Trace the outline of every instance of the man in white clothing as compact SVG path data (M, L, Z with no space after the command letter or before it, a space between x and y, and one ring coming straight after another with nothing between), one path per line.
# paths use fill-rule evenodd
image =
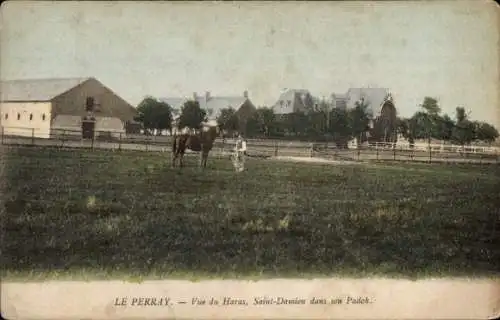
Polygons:
M246 148L246 142L239 133L234 150L233 159L233 164L235 168L236 172L242 172L244 169L245 160Z

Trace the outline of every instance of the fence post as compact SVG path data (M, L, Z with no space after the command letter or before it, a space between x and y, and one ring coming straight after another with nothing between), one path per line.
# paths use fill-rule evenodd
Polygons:
M379 150L377 142L375 145L376 151L376 159L378 162L379 158Z
M35 140L35 138L34 134L35 135L34 131L36 130L33 128L30 130L32 131L31 138L31 143L33 147L35 143L34 138Z
M276 158L278 155L278 144L276 140L275 142L275 147L274 154Z
M119 146L118 150L121 151L122 149L122 132L120 132L119 139Z
M91 138L91 150L94 150L94 145L95 135L95 131L94 131Z
M1 143L3 146L4 142L4 128L2 125L1 130Z
M432 149L429 143L429 163L433 162L432 161Z
M396 147L397 146L393 145L393 160L396 161Z
M357 159L359 162L360 158L361 148L362 147L358 146L357 151Z
M64 145L64 139L66 134L66 130L63 130L62 134L61 143L61 149Z

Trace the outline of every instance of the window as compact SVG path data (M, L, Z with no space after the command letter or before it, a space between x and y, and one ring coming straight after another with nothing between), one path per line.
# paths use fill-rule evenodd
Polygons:
M44 115L46 114L42 114L42 121L45 121L46 116Z
M292 101L290 100L287 101L287 106L291 106Z
M20 113L18 113L17 116L17 120L20 120Z
M8 117L8 113L5 114L5 118L7 121Z
M87 97L86 100L86 111L93 111L94 107L94 98L92 97Z
M31 121L33 119L33 115L31 112L29 119Z
M280 106L283 107L283 105L284 101L282 100L280 100Z

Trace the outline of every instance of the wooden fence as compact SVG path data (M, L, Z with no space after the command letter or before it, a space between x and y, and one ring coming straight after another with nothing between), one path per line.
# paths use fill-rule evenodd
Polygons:
M460 162L483 163L499 163L500 152L497 147L475 146L464 146L437 144L417 144L412 147L402 144L398 145L379 143L357 147L353 145L348 149L337 149L333 143L317 143L271 139L247 139L248 155L256 157L298 156L307 157L318 157L339 160L366 161L409 161L432 162ZM170 152L172 139L170 136L127 135L121 132L111 136L105 132L97 132L94 139L82 139L81 131L73 130L51 130L49 135L42 137L36 135L34 129L26 129L26 131L15 135L2 133L7 132L18 132L11 130L0 130L1 145L15 145L48 146L63 148L76 148L149 151L158 152ZM214 153L223 156L230 154L235 143L234 139L222 139L218 138L215 143ZM31 137L28 130L32 131Z

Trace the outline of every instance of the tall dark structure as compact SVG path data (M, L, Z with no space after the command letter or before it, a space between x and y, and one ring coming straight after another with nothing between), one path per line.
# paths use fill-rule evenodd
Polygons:
M95 135L95 123L96 121L94 115L95 105L95 101L94 97L87 97L86 99L85 108L86 112L87 110L87 115L82 118L82 138L85 139L93 139Z

